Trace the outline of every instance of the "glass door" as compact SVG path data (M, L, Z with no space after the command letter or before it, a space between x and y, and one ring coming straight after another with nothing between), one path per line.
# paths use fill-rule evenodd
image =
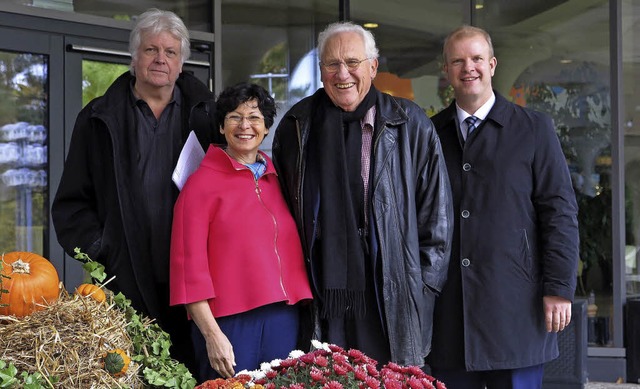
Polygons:
M4 230L0 235L0 251L26 251L44 254L44 238L48 223L47 201L48 175L47 163L48 151L48 80L49 74L48 55L5 51L0 50L0 120L0 226Z
M0 31L0 252L29 251L50 258L49 242L51 233L49 211L51 194L50 159L52 133L59 131L60 115L51 112L52 101L51 90L55 85L60 90L59 79L52 80L51 75L54 69L60 70L60 57L51 54L62 41L44 34L18 31L2 27Z

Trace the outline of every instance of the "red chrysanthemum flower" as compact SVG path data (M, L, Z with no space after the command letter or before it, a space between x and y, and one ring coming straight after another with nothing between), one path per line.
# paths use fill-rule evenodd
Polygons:
M312 364L314 363L315 355L312 353L307 353L309 354L305 354L299 358L300 361L306 364Z
M325 380L323 372L318 369L314 367L310 369L310 376L312 380L321 382L322 384Z
M332 352L336 353L345 353L345 350L341 347L337 345L333 344L329 344L328 347Z
M364 381L368 376L367 372L365 368L361 366L359 366L354 369L354 376L357 380L362 381Z
M254 384L256 389L345 389L415 389L446 389L445 385L423 372L421 368L416 366L402 366L395 363L388 363L381 370L377 370L377 362L359 350L352 349L347 351L338 346L315 342L314 345L317 349L306 354L299 351L292 352L288 359L261 364L261 371L243 373L231 379L207 382L206 389L251 389Z
M377 379L373 377L367 377L365 381L368 388L374 389L378 389L380 386L380 381Z
M268 379L272 379L276 377L278 374L278 372L271 370L273 371L268 371L266 374L266 378Z
M333 367L333 371L339 376L346 376L349 371L349 370L346 365L340 364L335 364Z
M411 389L423 389L423 384L421 380L417 378L413 377L412 377L408 379L406 383Z
M425 389L436 389L436 388L433 383L434 381L434 379L421 378L421 380L422 384Z
M366 367L367 371L369 375L375 377L379 377L380 373L377 369L376 366L376 364L367 364Z
M407 368L406 366L406 371L410 374L417 377L421 377L425 375L426 375L422 369L416 366L408 366Z
M343 385L340 382L336 381L330 381L323 385L323 389L343 389Z
M328 359L324 356L321 355L317 356L316 356L314 360L312 362L316 365L322 367L327 367L329 363Z
M348 360L346 356L342 354L338 353L334 353L332 356L335 363L342 364L344 364L348 362Z
M401 382L393 379L384 379L383 383L385 388L386 389L402 389L402 385L403 386Z
M289 359L282 360L279 365L280 367L284 369L295 366L298 362L298 361L294 359L288 358Z

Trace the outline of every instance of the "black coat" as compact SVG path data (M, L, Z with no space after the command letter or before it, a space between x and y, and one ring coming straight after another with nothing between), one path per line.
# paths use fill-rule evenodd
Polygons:
M496 101L484 122L471 134L463 148L459 139L455 102L432 118L440 137L449 173L454 202L455 224L452 252L447 283L436 305L433 348L428 363L439 368L465 368L470 371L520 368L544 363L558 356L556 335L546 333L542 296L551 295L573 300L576 283L579 248L576 198L572 186L568 167L550 117L515 105L496 93Z
M169 266L169 252L161 258L148 258L137 236L149 226L141 225L139 214L143 208L133 200L131 191L132 169L127 133L135 128L136 120L129 96L133 76L128 72L120 76L109 88L104 95L93 100L80 112L76 120L63 173L52 207L52 218L59 242L68 254L73 256L74 247L78 247L92 258L105 266L107 275L117 277L107 285L114 292L123 292L136 309L161 321L168 316L168 280L166 280L167 290L158 290L152 271L152 266ZM214 95L192 75L182 73L176 83L182 94L182 145L190 131L194 130L205 150L213 140L216 133L214 105ZM174 191L174 201L178 194L177 187Z
M433 125L418 105L410 101L378 92L371 177L371 219L369 235L378 238L371 257L381 260L381 272L375 280L383 280L375 286L382 297L380 304L387 328L392 360L400 364L423 365L431 346L431 330L435 294L441 290L445 282L453 227L451 223L451 195L441 147ZM312 248L314 243L319 199L319 193L303 199L302 192L307 154L312 99L308 97L291 108L281 121L275 134L273 146L273 160L283 188L283 192L295 218L302 240L313 286L317 287L317 268L322 261Z

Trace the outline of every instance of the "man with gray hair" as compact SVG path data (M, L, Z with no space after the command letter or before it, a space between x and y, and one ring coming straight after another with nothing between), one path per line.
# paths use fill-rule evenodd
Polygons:
M350 22L330 24L318 37L319 66L324 87L295 105L282 118L274 137L273 159L286 198L294 216L301 237L313 291L315 311L308 327L315 332L307 336L363 351L382 365L389 362L422 366L431 346L432 315L435 297L443 287L446 277L452 231L452 210L449 183L441 147L433 125L422 109L411 101L379 92L372 84L378 68L378 50L371 32Z
M139 16L130 36L131 70L121 75L102 96L91 101L77 116L63 174L52 207L52 218L59 242L70 256L77 246L94 260L103 264L109 276L116 276L109 286L114 292L123 292L137 310L153 318L172 338L172 355L189 366L193 355L184 307L169 307L169 255L173 205L179 193L171 179L180 151L192 129L205 149L215 139L214 96L202 82L181 70L190 53L189 34L182 20L172 12L151 9Z

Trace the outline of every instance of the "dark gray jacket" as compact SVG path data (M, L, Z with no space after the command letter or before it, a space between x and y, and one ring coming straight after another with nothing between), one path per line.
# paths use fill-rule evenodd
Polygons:
M432 319L435 295L443 288L446 278L453 229L451 195L445 163L438 137L432 124L420 107L408 100L378 92L371 178L371 210L373 219L369 236L377 237L371 257L381 261L382 285L376 285L382 297L380 302L386 322L392 359L396 363L422 366L431 348ZM305 98L290 109L280 122L273 142L273 161L280 178L284 194L294 215L301 236L312 283L315 288L313 264L322 259L312 256L319 198L303 198L302 194L311 111L311 98Z

